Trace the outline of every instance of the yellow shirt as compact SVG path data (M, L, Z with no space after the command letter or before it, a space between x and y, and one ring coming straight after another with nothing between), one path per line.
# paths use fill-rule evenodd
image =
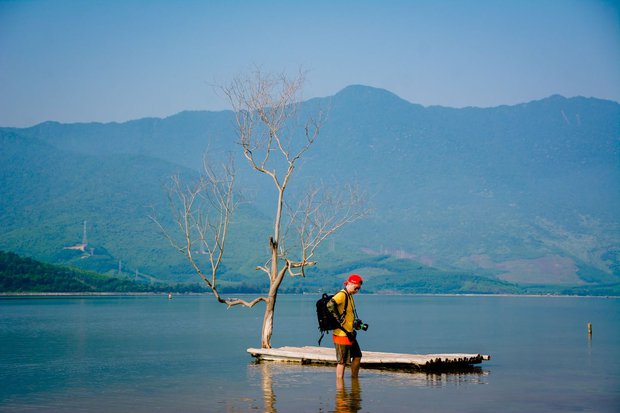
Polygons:
M343 314L345 307L345 303L346 297L348 294L348 303L344 320L343 327L349 332L353 332L353 322L355 318L355 305L354 301L353 296L346 293L346 290L341 290L332 297L332 299L337 305L338 310L339 314ZM333 335L337 336L346 337L346 333L340 329L335 329L337 330L333 330Z

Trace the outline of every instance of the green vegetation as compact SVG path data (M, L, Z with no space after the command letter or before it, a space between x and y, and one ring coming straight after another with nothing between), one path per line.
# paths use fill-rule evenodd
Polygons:
M21 257L13 253L0 251L0 293L80 293L111 292L133 293L142 292L199 292L204 291L196 286L169 285L164 283L154 283L136 282L125 277L114 277L102 275L87 271L42 263L33 259Z

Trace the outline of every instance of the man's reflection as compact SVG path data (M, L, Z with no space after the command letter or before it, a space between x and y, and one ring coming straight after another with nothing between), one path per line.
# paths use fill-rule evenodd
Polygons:
M359 379L351 379L350 383L345 383L345 379L336 379L335 406L334 412L338 413L351 412L357 412L362 410L361 388ZM262 363L251 364L255 372L259 373L263 397L263 413L277 413L277 399L274 387L278 379L274 375L276 371L273 363ZM284 376L286 376L286 369L284 369ZM293 367L291 366L282 366L285 367Z
M342 413L357 412L362 409L361 402L361 389L359 379L352 377L349 389L345 384L345 380L337 377L336 386L335 413Z

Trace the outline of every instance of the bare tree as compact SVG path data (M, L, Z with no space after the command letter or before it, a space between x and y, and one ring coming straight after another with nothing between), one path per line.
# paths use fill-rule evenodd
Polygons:
M322 126L322 113L317 113L301 121L299 108L304 77L302 73L292 79L284 75L263 74L259 69L250 76L236 79L222 90L229 100L236 115L236 129L244 157L252 169L270 179L276 190L275 210L272 233L269 239L269 257L264 265L256 267L269 278L269 289L266 296L260 296L250 301L236 298L223 299L218 290L217 276L225 245L227 230L235 205L233 197L234 168L229 165L220 168L219 175L205 162L203 176L195 186L185 188L178 177L174 178L170 193L176 224L182 236L176 238L160 226L174 247L188 259L195 271L213 291L217 300L230 306L240 305L251 307L262 301L266 304L262 328L261 347L270 349L275 308L279 289L286 275L304 277L306 268L315 265L314 256L318 246L338 229L366 214L364 198L352 187L334 196L317 189L309 189L297 206L293 208L285 202L285 194L298 162L314 143ZM208 271L204 270L195 252L196 248L208 257Z

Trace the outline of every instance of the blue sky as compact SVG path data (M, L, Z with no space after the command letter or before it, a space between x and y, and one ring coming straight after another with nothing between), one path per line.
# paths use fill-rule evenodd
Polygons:
M28 126L48 120L64 122L123 121L145 117L167 117L183 110L227 110L226 101L214 91L213 84L227 84L232 77L258 66L267 71L295 72L301 67L308 71L304 97L331 96L348 85L357 83L387 89L413 103L456 107L516 104L559 94L569 97L580 95L620 101L620 6L618 1L591 0L400 1L392 0L234 1L80 0L0 0L0 126Z

